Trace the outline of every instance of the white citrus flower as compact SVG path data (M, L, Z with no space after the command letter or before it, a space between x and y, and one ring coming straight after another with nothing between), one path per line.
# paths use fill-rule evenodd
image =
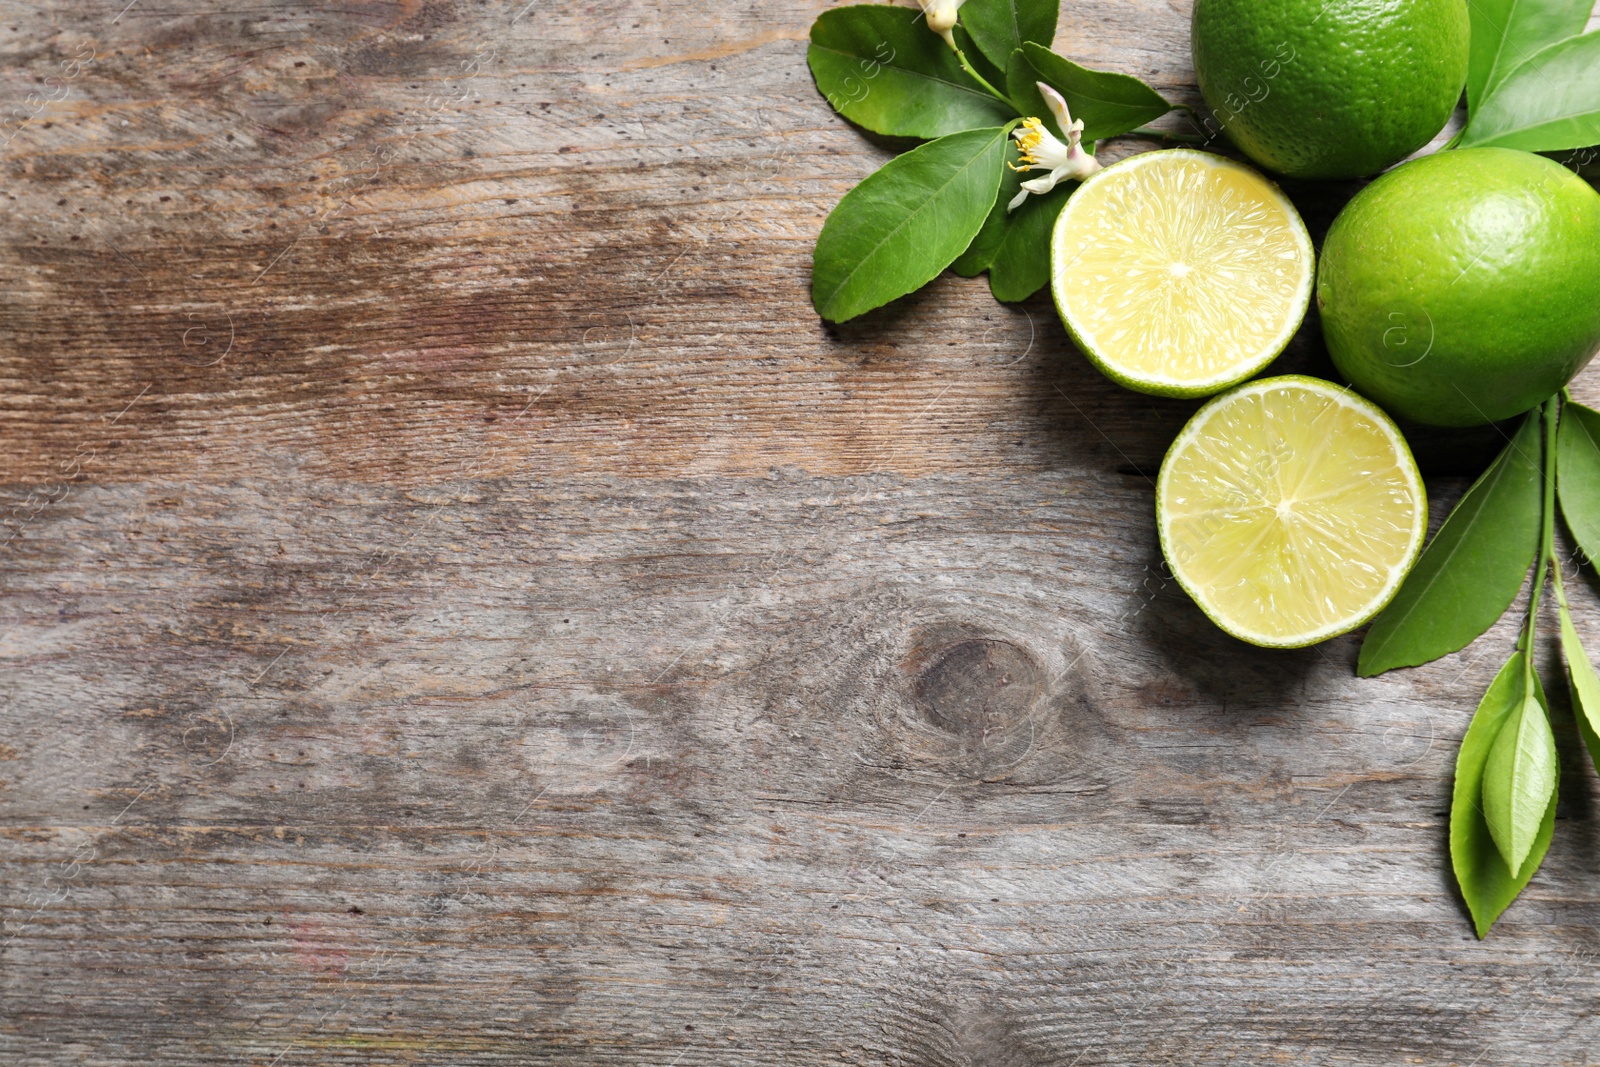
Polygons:
M924 11L929 28L940 34L953 48L955 47L952 31L957 22L959 8L966 0L918 0Z
M1081 145L1083 123L1072 119L1065 100L1051 87L1041 82L1037 87L1068 139L1066 144L1056 138L1037 117L1025 119L1022 125L1012 132L1020 150L1021 165L1012 167L1018 171L1049 171L1045 176L1022 182L1019 194L1008 204L1008 211L1013 211L1025 201L1028 195L1045 195L1063 180L1082 180L1103 168Z

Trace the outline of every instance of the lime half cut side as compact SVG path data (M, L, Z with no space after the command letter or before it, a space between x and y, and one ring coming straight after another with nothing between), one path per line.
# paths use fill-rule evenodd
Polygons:
M1180 433L1163 461L1156 488L1157 520L1163 551L1176 579L1207 615L1226 632L1251 644L1283 648L1301 647L1343 634L1370 620L1391 600L1420 552L1427 527L1426 493L1410 451L1396 425L1375 405L1332 383L1304 376L1282 376L1250 383L1207 402Z
M1107 376L1130 389L1161 395L1194 397L1212 394L1256 375L1282 352L1306 316L1315 272L1313 245L1298 212L1279 188L1250 167L1208 152L1177 149L1138 154L1093 175L1072 196L1057 219L1051 244L1053 292L1060 316L1080 350Z

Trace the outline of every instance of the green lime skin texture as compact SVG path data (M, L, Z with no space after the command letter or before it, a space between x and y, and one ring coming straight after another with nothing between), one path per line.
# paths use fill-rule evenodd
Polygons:
M1532 408L1563 387L1600 348L1600 193L1566 168L1541 156L1500 147L1445 151L1407 163L1372 182L1347 205L1329 231L1321 256L1316 295L1326 344L1339 371L1356 389L1399 417L1437 426L1467 426L1502 420Z
M1463 92L1468 68L1469 24L1467 0L1195 0L1192 22L1193 59L1201 91L1219 126L1240 150L1264 168L1298 179L1348 179L1378 173L1426 145L1446 124Z

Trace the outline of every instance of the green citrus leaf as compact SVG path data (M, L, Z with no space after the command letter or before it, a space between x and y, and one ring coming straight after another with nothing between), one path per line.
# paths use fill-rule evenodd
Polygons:
M1600 561L1600 412L1569 402L1563 406L1558 433L1557 458L1557 484L1562 513L1580 549L1592 561Z
M1538 409L1530 412L1509 444L1460 501L1417 562L1391 604L1377 617L1362 644L1357 671L1363 678L1401 667L1420 665L1465 647L1498 619L1518 593L1536 555L1541 520L1542 446Z
M1600 770L1600 679L1581 642L1568 610L1564 605L1559 607L1563 655L1567 663L1570 688L1580 733L1593 762Z
M950 265L953 272L964 277L973 277L989 269L1006 233L1007 214L1006 207L1010 198L1014 197L1024 176L1013 170L1021 154L1014 140L1008 139L1004 158L1007 165L1002 173L998 194L979 232L965 251Z
M1530 674L1523 690L1490 749L1483 771L1482 811L1490 833L1510 870L1520 871L1537 838L1543 815L1555 794L1557 770L1557 753L1546 706L1535 694Z
M1124 134L1167 113L1173 106L1143 81L1125 74L1092 70L1078 65L1037 44L1028 41L1008 61L1006 92L1022 115L1042 118L1056 134L1062 134L1034 84L1042 80L1064 96L1073 119L1084 122L1082 138L1086 143Z
M1007 169L1002 178L998 196L978 236L952 267L956 273L970 277L988 270L992 295L1003 302L1017 302L1028 299L1048 283L1050 276L1049 246L1055 220L1078 183L1066 182L1042 197L1030 196L1014 213L1006 209L1021 187L1020 183L1031 175ZM1019 155L1012 141L1007 158L1014 165Z
M1449 829L1452 865L1458 883L1473 918L1478 938L1486 936L1494 922L1520 893L1539 866L1552 838L1556 804L1553 792L1521 870L1513 872L1507 866L1489 830L1480 803L1487 763L1492 747L1510 715L1523 698L1525 683L1523 652L1515 653L1494 679L1475 713L1458 754ZM1536 699L1543 705L1544 695L1535 676L1534 681Z
M1045 196L1031 196L1010 215L1004 237L989 268L991 292L998 301L1011 303L1027 300L1049 283L1051 271L1050 244L1055 221L1079 183L1061 183Z
M967 0L960 10L960 19L983 54L998 68L1005 68L1013 52L1029 41L1048 48L1054 41L1059 11L1059 0Z
M1475 111L1482 100L1516 67L1547 46L1583 32L1593 5L1592 0L1474 0L1468 5L1471 25L1471 41L1467 93L1470 110Z
M1000 197L997 201L999 213L992 207L979 232L968 247L950 266L951 271L963 277L974 277L988 270L1005 235L1004 206L1003 199L1008 180L1006 176L1002 176Z
M1571 149L1600 144L1600 30L1547 46L1506 75L1478 106L1461 138L1460 147L1496 146L1535 152Z
M952 263L976 237L994 200L1000 181L1009 126L946 135L895 158L848 193L825 221L814 252L812 295L816 310L826 319L840 323L920 288Z
M879 134L931 139L955 132L1001 125L1014 117L1013 110L988 93L964 71L944 41L925 27L920 10L882 5L859 5L826 10L813 25L807 59L819 90L835 110L862 127Z

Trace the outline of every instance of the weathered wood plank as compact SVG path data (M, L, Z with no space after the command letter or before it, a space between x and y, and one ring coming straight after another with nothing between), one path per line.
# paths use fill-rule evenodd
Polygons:
M0 1058L30 1064L587 1063L1145 1064L1150 1063L1593 1063L1598 834L1591 777L1567 722L1560 832L1543 872L1486 944L1472 940L1441 852L1453 748L1514 627L1430 669L1356 681L1353 638L1292 655L1248 649L1220 635L1161 574L1147 474L1192 408L1120 392L1073 354L1046 301L1002 309L978 282L949 279L863 323L825 330L806 303L810 241L835 199L888 153L828 114L803 69L805 28L823 5L387 4L220 12L184 4L89 13L49 0L0 18L1 92L18 102L89 44L94 56L37 115L6 128L0 289L0 483ZM1109 0L1064 11L1059 47L1194 100L1183 3ZM1441 514L1494 437L1419 436ZM1328 224L1341 191L1294 189L1315 229ZM1326 368L1313 322L1284 365ZM1579 625L1600 630L1600 601L1584 593Z

